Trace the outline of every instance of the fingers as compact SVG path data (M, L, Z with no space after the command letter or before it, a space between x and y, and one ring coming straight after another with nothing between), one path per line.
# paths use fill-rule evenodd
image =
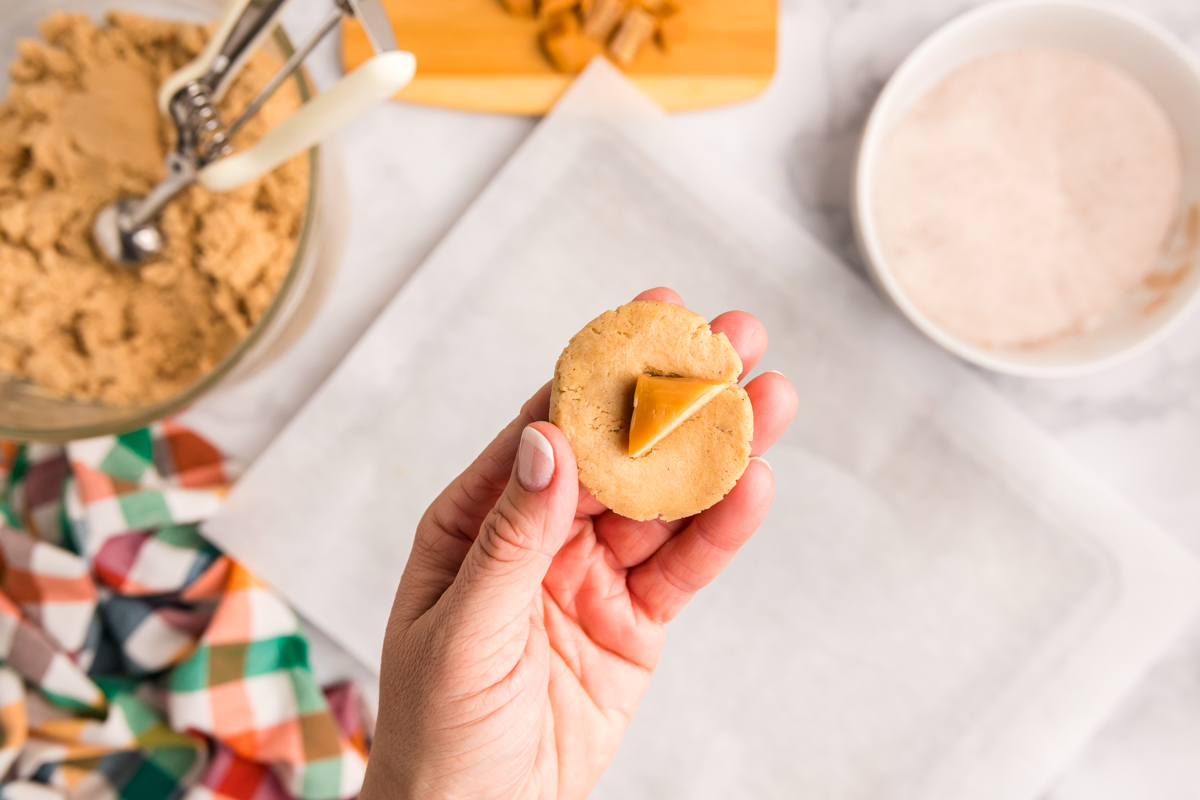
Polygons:
M462 474L451 483L431 505L418 525L412 550L398 589L393 612L401 623L410 623L431 608L452 583L484 520L508 484L523 430L530 423L548 418L550 384L545 384L524 406L521 412Z
M634 298L634 301L652 301L665 302L681 306L685 305L680 295L671 289L664 287L659 287L642 292Z
M579 487L579 495L577 509L577 514L591 517L604 513L608 508L593 496L587 488L581 483Z
M752 315L743 311L731 311L720 315L711 321L710 327L714 334L723 332L737 351L743 363L743 371L739 379L751 371L763 355L767 347L768 337L764 326ZM685 305L680 295L671 289L664 287L660 287L641 292L633 301L653 301L666 302L681 306Z
M737 352L742 362L743 369L739 381L753 369L766 351L768 340L766 329L756 317L744 311L731 311L718 316L711 321L710 327L714 334L724 333Z
M685 528L689 521L684 519L669 522L661 520L636 521L608 511L595 519L594 529L597 539L605 545L610 566L616 569L628 569L641 563L651 556L674 535Z
M686 520L667 522L661 521L639 522L608 512L597 518L595 528L597 538L607 547L612 567L619 569L634 567L649 558L664 544L688 524ZM796 391L789 381L779 373L764 373L745 386L754 410L754 432L751 447L752 456L762 456L778 440L795 416L799 403ZM721 502L730 502L729 497Z
M795 387L780 373L767 373L758 377L745 386L754 408L755 422L752 455L759 456L766 452L784 432L796 414L799 403ZM729 311L711 320L710 327L714 334L724 333L739 355L743 365L739 380L754 369L766 351L768 344L768 334L761 322L750 313L742 311ZM669 288L660 287L643 292L634 299L640 301L654 300L684 305L681 296Z
M732 559L736 552L756 530L768 511L774 490L773 474L765 461L754 459L733 490L722 502L696 517L686 529L663 544L652 557L629 572L626 582L630 593L651 618L659 622L669 621L681 610L695 593L709 583Z
M578 495L578 479L575 458L567 439L555 426L547 422L537 422L522 430L516 461L507 486L491 511L487 514L450 590L465 608L479 612L478 617L487 628L500 628L515 621L528 619L530 603L538 591L552 561L569 535L575 518Z
M797 412L799 401L796 390L788 379L781 374L774 372L768 372L757 377L746 385L745 389L750 398L754 411L754 430L751 448L753 456L761 456L769 450L788 427Z

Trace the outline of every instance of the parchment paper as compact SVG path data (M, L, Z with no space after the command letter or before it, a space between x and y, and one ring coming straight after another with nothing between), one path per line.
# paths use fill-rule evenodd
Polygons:
M588 320L653 285L671 285L702 315L745 307L765 321L772 343L761 368L787 373L800 390L801 413L770 456L779 491L770 518L728 571L673 623L659 671L615 762L594 795L601 798L1023 799L1036 796L1200 605L1200 569L1188 554L1065 454L964 367L913 331L812 238L676 137L669 120L607 64L598 61L521 149L318 393L243 479L205 533L286 594L299 610L365 663L376 664L391 599L422 511L547 378L565 341Z

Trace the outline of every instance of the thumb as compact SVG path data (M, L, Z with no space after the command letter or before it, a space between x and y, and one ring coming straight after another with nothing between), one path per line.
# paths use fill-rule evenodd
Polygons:
M570 534L578 500L578 478L575 458L567 439L557 427L548 422L536 422L524 428L508 485L492 510L488 513L455 581L460 600L471 606L487 608L488 616L501 624L527 615L530 603L540 588L551 562Z

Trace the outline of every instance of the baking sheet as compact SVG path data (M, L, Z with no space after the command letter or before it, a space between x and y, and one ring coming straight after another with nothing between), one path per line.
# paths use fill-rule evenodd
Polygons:
M771 455L779 492L768 522L730 569L676 621L654 682L619 754L594 797L755 797L1028 799L1041 790L1193 613L1200 601L1200 571L1191 556L1068 457L969 371L916 334L808 235L677 138L668 119L602 61L593 67L508 164L324 386L244 478L205 533L285 593L295 606L363 662L376 663L392 595L424 507L549 376L561 347L584 322L650 286L669 284L706 317L739 306L759 315L773 338L762 368L785 372L801 390L797 421Z

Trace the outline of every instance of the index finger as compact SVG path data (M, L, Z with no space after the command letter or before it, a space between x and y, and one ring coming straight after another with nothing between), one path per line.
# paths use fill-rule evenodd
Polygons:
M732 491L724 500L694 518L684 530L667 541L647 560L629 571L626 587L648 616L660 623L665 623L678 614L695 593L712 581L728 564L742 545L746 543L765 517L770 506L774 491L773 473L765 461L755 458Z
M652 301L665 302L684 307L686 307L680 295L670 288L664 287L659 287L644 291L634 297L634 302L643 302Z

